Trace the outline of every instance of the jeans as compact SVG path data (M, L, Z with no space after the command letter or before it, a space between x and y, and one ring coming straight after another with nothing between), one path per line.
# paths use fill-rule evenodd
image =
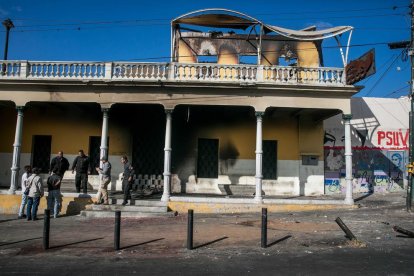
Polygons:
M130 191L132 188L132 182L131 182L126 179L124 179L122 183L122 188L124 196L123 198L124 202L127 202L130 197Z
M61 195L60 190L50 190L48 196L47 203L49 211L50 209L55 219L57 217L60 211L61 205Z
M28 220L33 219L33 220L37 219L37 214L38 208L40 201L40 197L28 197L27 206L27 218Z
M19 210L18 216L21 217L24 215L24 210L26 206L27 202L28 196L23 193L22 194L22 199L21 204Z
M87 173L78 173L77 171L75 178L75 183L77 192L79 193L82 186L83 192L83 193L87 193L88 175Z

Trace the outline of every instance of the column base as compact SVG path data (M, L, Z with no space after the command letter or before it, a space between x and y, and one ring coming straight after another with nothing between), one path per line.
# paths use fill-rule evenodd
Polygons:
M350 205L354 205L354 199L352 198L345 198L344 201L345 204Z
M163 194L161 198L161 201L164 202L168 202L170 198L170 195Z
M16 190L15 190L11 188L8 190L8 194L12 194L10 195L16 194Z
M255 196L254 198L254 202L258 204L262 204L263 202L263 197L261 196Z

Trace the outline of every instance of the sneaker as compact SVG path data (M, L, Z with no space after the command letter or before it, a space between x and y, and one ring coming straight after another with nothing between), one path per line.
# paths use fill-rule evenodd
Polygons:
M109 205L109 202L104 202L103 205Z
M28 217L24 214L21 216L24 218Z
M125 205L129 203L126 201L125 201L121 204L125 206Z
M30 221L31 219L31 217L27 217L27 221Z

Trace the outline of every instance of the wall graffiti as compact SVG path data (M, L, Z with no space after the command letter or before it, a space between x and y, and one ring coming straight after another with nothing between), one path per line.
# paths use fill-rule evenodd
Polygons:
M352 167L353 171L353 188L355 193L382 193L399 191L404 189L405 169L408 159L408 148L406 144L408 137L408 131L396 130L398 131L376 131L377 135L373 135L374 143L370 142L361 147L361 139L356 139L353 137L352 145L353 161ZM324 140L325 168L325 194L341 193L345 193L345 171L344 142L343 131L336 129L332 131L326 131Z

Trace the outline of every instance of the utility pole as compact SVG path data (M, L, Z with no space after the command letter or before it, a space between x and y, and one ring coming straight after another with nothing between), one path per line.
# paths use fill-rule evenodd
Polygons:
M413 130L414 123L413 119L414 105L414 0L412 0L410 5L411 27L411 34L410 41L405 41L390 43L388 45L390 49L399 49L403 48L408 50L408 54L410 57L411 68L410 91L410 97L411 109L409 115L409 129L410 133L409 146L409 164L407 165L408 179L407 191L406 206L408 212L412 211L413 200L414 194L413 195L414 187L414 138L414 128Z
M3 60L7 60L8 54L8 47L9 37L10 29L15 27L11 19L7 19L2 22L3 26L5 26L6 30L6 36L5 43L4 56Z

